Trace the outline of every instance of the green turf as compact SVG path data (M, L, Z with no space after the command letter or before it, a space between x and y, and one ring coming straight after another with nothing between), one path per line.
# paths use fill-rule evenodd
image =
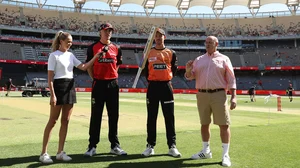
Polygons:
M98 155L92 158L83 158L88 142L88 133L90 110L90 93L78 93L78 102L75 106L71 120L65 150L74 159L67 163L57 161L53 158L55 163L50 165L44 165L38 162L38 156L41 150L42 136L49 114L49 99L38 96L31 98L23 98L19 96L20 92L13 92L11 97L0 97L0 136L0 167L97 167L114 168L118 167L139 168L149 167L153 168L186 167L220 167L222 151L218 127L212 126L211 148L214 158L206 160L190 160L191 155L199 151L202 147L200 133L200 127L195 95L189 95L179 94L175 95L175 109L177 140L177 147L182 154L182 158L173 158L166 155L168 151L166 143L164 122L161 110L158 117L158 127L157 144L154 157L144 158L140 155L146 147L146 115L145 94L121 93L120 98L119 138L122 146L129 154L128 156L115 156L108 154L110 145L107 136L107 116L105 110L103 118L103 126L101 132L101 141L98 145L97 151ZM276 111L276 98L271 98L269 102L265 105L264 96L257 96L257 102L249 103L249 96L238 96L238 106L236 110L230 111L232 122L231 128L232 136L230 150L230 154L232 162L232 167L243 168L290 168L299 167L300 163L298 156L300 152L299 143L300 118L299 103L300 99L295 97L293 103L289 102L287 97L282 97L282 111ZM59 120L51 136L48 152L53 157L57 151Z

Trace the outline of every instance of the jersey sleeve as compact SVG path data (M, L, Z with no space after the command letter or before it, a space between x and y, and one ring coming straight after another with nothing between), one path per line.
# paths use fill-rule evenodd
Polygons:
M93 57L94 56L93 51L93 46L95 45L92 45L88 47L87 51L87 55L86 62L89 62Z
M72 58L73 62L73 65L76 67L80 65L81 64L83 63L77 59L73 53L71 53Z
M172 55L171 68L173 76L175 76L176 73L178 68L178 62L176 52L174 50L170 50L172 51Z
M54 56L51 52L48 59L48 70L53 71L55 70L56 63L56 59L55 54Z
M118 49L117 60L117 65L121 65L122 63L122 51L119 45L116 45L117 49Z

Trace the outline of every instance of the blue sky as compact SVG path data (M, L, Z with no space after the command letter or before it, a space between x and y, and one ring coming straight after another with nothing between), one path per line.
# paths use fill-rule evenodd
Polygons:
M262 6L259 11L259 12L280 11L288 11L288 9L285 4L279 4L273 3L275 4L270 4ZM84 8L97 9L106 10L110 10L108 4L101 2L97 2L93 1L91 2L87 2L84 6ZM224 9L222 13L249 13L249 11L247 7L243 6L231 6L224 8ZM178 13L178 11L176 7L168 6L159 6L154 9L153 13ZM73 2L73 0L48 0L47 3L49 5L54 5L63 6L74 7ZM138 5L132 4L124 4L126 5L122 5L119 9L119 11L128 11L128 9L138 12L144 12L144 11L143 7ZM213 14L213 11L208 7L191 7L187 13L202 13ZM36 0L19 0L19 1L36 3ZM42 3L46 0L40 0Z

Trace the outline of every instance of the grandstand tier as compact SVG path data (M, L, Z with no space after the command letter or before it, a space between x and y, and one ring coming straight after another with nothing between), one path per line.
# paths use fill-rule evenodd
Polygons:
M51 40L57 30L69 31L73 37L73 45L70 51L81 61L85 62L87 46L93 42L99 39L98 29L100 24L108 22L112 23L116 30L113 35L112 41L121 46L123 53L123 62L125 70L120 72L119 81L120 86L126 88L131 87L136 72L136 68L142 57L142 52L150 30L153 25L166 29L166 46L175 50L178 58L178 65L182 68L172 80L174 88L195 88L195 81L188 81L183 77L185 63L205 53L204 40L209 35L213 35L219 38L219 50L230 58L237 76L238 89L246 89L258 83L258 81L262 82L261 89L284 89L291 82L296 89L300 87L299 71L294 68L300 64L300 55L299 51L300 37L299 15L276 17L268 17L257 18L253 17L223 18L172 18L135 16L101 15L93 13L81 13L72 11L56 10L50 10L46 8L39 8L0 3L0 41L0 58L2 70L2 79L0 85L8 78L14 76L18 78L17 83L21 85L27 82L32 76L43 77L47 75L46 65L38 66L21 64L27 60L30 64L43 64L47 62L50 51ZM91 80L86 73L76 71L76 87L90 87ZM138 81L138 87L143 88L147 86L147 80L143 77ZM289 70L285 71L276 70L283 66ZM248 71L239 70L248 66ZM19 64L11 64L12 60ZM19 71L10 71L11 68ZM267 65L269 70L264 69Z

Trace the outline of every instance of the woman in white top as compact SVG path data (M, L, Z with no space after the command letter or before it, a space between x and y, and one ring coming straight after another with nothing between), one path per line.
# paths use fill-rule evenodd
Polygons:
M55 125L58 119L61 111L62 112L61 119L61 125L59 133L59 144L57 153L56 160L69 161L73 159L65 154L64 149L63 151L68 128L68 125L73 108L73 104L76 103L76 95L73 76L73 70L74 66L79 69L86 71L89 67L93 65L94 61L100 56L98 52L89 62L84 64L79 61L72 53L68 51L72 44L72 37L68 32L58 31L52 43L52 53L50 53L48 61L48 82L51 94L50 103L50 116L47 124L44 131L42 151L39 160L43 163L54 163L47 151L48 144L50 137L51 132Z

